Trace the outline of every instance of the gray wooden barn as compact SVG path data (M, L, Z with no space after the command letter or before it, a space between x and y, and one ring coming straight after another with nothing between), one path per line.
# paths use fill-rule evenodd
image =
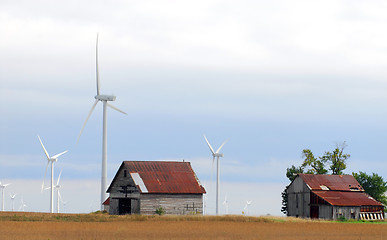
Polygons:
M374 199L364 192L364 190L352 175L325 175L303 174L298 174L287 188L288 204L288 216L312 218L332 219L334 220L342 218L351 219L374 220L380 220L384 219L384 205Z
M202 214L203 210L203 196L205 189L200 183L189 162L145 161L124 161L121 165L107 191L110 199L106 201L109 214L119 215L126 214L155 214L156 210L162 208L166 214Z

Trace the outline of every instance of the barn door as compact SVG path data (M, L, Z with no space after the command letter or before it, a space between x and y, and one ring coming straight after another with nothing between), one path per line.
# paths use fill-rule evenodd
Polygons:
M120 198L119 201L119 214L122 215L126 214L130 214L132 213L131 210L131 199L129 198Z
M310 206L310 216L312 219L315 218L319 218L319 206Z

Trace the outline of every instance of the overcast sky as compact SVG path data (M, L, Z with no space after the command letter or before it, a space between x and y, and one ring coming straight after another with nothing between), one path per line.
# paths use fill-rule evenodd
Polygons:
M10 210L11 202L8 193L18 193L14 204L19 207L22 195L29 211L49 211L49 197L47 192L39 193L47 161L37 138L39 134L51 155L68 150L55 165L55 180L62 169L62 196L67 203L64 212L88 212L98 209L102 136L102 105L98 104L77 145L76 141L80 130L93 103L96 92L95 79L95 40L99 31L99 62L102 93L117 95L117 100L113 104L129 114L125 115L108 109L108 183L112 178L123 160L183 160L191 162L194 170L208 191L207 213L214 213L215 169L212 165L211 155L203 137L205 133L215 149L225 140L229 140L223 149L224 156L221 160L221 200L227 195L230 213L241 214L247 200L253 200L248 213L252 215L281 215L281 192L288 183L285 173L288 166L302 164L301 151L309 147L317 156L334 149L336 145L346 141L346 152L351 154L346 172L358 171L375 172L387 178L386 148L387 92L387 3L383 1L241 1L74 1L47 1L0 1L0 97L1 103L0 181L13 184L6 188L6 209ZM220 212L226 212L223 204Z

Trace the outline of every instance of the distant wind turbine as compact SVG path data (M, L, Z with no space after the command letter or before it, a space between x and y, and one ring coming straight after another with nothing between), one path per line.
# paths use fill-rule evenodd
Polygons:
M66 153L67 151L67 150L63 152L50 157L41 140L39 136L38 137L45 154L47 158L47 163L44 177L42 185L42 192L44 188L44 181L46 177L47 170L50 163L51 163L51 183L50 206L50 212L53 213L54 211L53 203L54 199L54 194L53 190L54 184L54 166L53 168L54 163L58 161L58 157Z
M248 200L247 199L246 204L244 208L244 211L247 216L249 215L249 206L251 205L252 201L251 199L250 201Z
M224 199L223 205L225 205L225 210L226 210L225 214L228 214L228 206L227 193L225 196L225 201Z
M12 211L14 211L14 200L17 194L12 195L10 194L9 193L12 203L11 207L12 205Z
M0 187L2 191L2 211L4 211L4 195L5 189L9 184L10 186L10 183L6 184L4 184L0 182Z
M28 207L25 203L23 199L23 197L21 197L21 204L19 208L19 212L20 210L24 212L25 211L25 207Z
M54 189L56 189L57 195L57 213L61 212L60 211L60 205L59 201L62 200L59 189L60 189L60 184L59 186L60 179L62 172L63 171L61 171L58 178L56 185L55 184ZM51 189L51 187L47 187L49 188L45 188L45 190Z
M100 209L103 210L103 202L106 200L107 196L106 192L107 188L107 106L121 113L126 114L125 112L108 103L108 101L115 101L116 96L112 95L106 95L100 94L100 84L98 64L98 35L97 33L96 48L96 84L97 94L94 98L96 99L93 105L80 132L77 142L78 142L81 135L85 127L87 122L99 101L103 102L103 125L102 148L102 163L101 186L101 192Z
M219 157L223 157L224 156L223 153L219 153L221 149L225 144L227 141L227 140L218 148L216 152L215 152L207 139L205 135L204 136L204 137L207 143L209 148L210 148L213 158L213 163L216 157L217 161L217 173L216 190L216 215L220 214L219 213Z

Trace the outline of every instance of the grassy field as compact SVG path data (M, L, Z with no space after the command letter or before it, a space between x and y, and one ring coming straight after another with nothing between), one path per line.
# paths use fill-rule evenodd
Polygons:
M187 216L111 216L104 214L56 214L34 213L20 213L2 212L0 216L0 240L15 239L88 239L216 239L290 239L294 240L313 239L318 240L327 239L350 240L363 239L377 240L387 239L387 223L364 223L316 221L288 218L229 216L205 216Z

